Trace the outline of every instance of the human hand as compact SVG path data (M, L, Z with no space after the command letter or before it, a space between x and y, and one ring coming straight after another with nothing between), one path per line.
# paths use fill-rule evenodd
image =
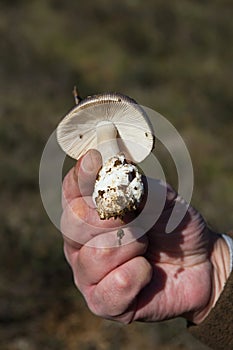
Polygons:
M66 176L63 183L63 213L61 223L61 227L64 237L64 249L66 257L73 271L75 284L84 296L91 311L100 316L117 320L127 323L137 320L150 321L157 321L182 316L195 323L200 323L207 315L219 297L229 273L229 254L227 245L221 236L211 231L199 213L190 205L184 218L175 230L169 234L165 234L165 228L175 203L181 199L168 185L166 189L166 201L162 212L155 224L146 234L128 244L112 247L98 248L95 242L114 239L118 228L122 226L121 219L100 220L92 202L91 196L97 171L101 165L101 159L98 151L89 151ZM154 180L147 180L152 182L150 188L155 188L155 194L154 205L150 207L147 216L153 216L153 211L156 207L156 189L159 183ZM128 217L129 225L128 231L135 229L130 227L130 221L133 217Z

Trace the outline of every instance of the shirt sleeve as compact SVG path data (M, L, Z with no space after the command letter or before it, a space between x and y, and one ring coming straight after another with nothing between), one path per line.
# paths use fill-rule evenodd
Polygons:
M202 342L214 350L229 350L233 349L233 270L231 273L219 298L215 306L211 311L204 321L200 325L189 324L188 326L190 333L197 338ZM228 234L233 239L233 234L232 232Z

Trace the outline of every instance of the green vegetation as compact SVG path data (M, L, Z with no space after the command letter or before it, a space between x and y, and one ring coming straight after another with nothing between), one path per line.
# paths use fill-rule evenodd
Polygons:
M228 0L181 1L163 0L101 0L97 1L25 0L0 0L0 9L0 171L1 200L0 221L1 232L0 239L0 348L7 350L70 350L161 349L165 350L188 349L201 349L201 345L186 334L184 323L180 320L153 325L134 324L127 327L107 321L103 321L89 313L82 298L73 286L71 272L63 257L61 236L49 221L41 203L38 184L38 171L41 154L47 139L62 117L73 106L72 87L77 84L83 96L106 91L118 91L133 97L141 104L157 110L171 121L186 141L194 165L195 183L193 202L215 229L224 231L233 227L232 209L233 199L233 164L232 160L233 138L233 92L232 85L233 39L232 2ZM176 185L176 177L173 164L165 150L158 146L156 153L167 172L168 181Z

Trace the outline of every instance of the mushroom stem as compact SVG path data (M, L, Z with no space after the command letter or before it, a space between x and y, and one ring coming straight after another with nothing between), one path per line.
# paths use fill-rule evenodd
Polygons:
M120 152L119 146L117 140L117 130L115 126L112 122L108 121L102 121L97 124L97 131L96 129L97 137L97 141L98 149L102 156L103 164L110 158L116 155Z

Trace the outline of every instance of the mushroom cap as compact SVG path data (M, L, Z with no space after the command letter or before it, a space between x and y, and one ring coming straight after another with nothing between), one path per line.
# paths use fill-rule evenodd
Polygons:
M98 124L103 121L108 121L113 123L117 130L118 134L120 151L125 152L130 159L135 162L140 162L148 156L154 145L154 137L152 128L148 117L142 107L132 99L124 95L117 93L105 93L100 95L89 96L84 99L69 112L59 124L57 128L57 140L63 150L72 158L77 159L86 153L90 149L98 149L97 135L96 131Z

